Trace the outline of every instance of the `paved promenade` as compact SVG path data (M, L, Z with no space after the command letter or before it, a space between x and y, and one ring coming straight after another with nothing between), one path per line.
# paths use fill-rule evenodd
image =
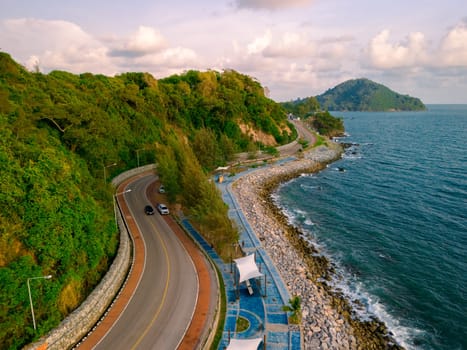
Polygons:
M241 339L260 338L266 339L267 349L276 350L299 350L301 346L301 337L298 328L289 327L286 313L281 308L287 304L290 296L277 270L261 244L241 210L231 191L232 182L238 177L229 177L223 182L217 184L222 193L223 200L229 207L229 215L237 224L240 235L239 246L248 255L255 252L256 262L261 272L266 276L251 281L254 293L250 295L244 282L239 287L235 286L234 277L236 266L222 261L217 254L201 236L193 228L186 219L181 222L219 267L225 284L227 299L227 311L223 337L219 349L224 349L229 343L229 337ZM248 320L251 326L242 333L235 333L236 321L239 316Z

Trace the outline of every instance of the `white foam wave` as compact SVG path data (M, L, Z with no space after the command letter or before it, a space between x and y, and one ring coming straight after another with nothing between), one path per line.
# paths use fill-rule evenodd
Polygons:
M287 218L289 223L299 228L302 233L302 239L309 244L313 246L319 251L318 255L324 255L330 261L336 272L333 277L333 279L329 284L334 290L342 292L343 296L350 302L357 316L364 320L370 320L375 317L385 324L388 330L399 344L408 350L415 350L418 348L413 345L413 339L423 336L424 331L416 328L407 326L402 324L399 319L390 314L384 304L381 303L377 297L371 294L363 283L358 279L358 271L352 271L343 267L342 261L341 257L336 254L332 255L327 251L326 246L321 244L316 236L314 231L320 231L319 225L313 222L308 212L296 208L284 207L279 205L279 195L273 196L276 200L275 202Z
M349 153L344 153L342 156L343 159L351 159L349 160L357 159L361 159L363 158L361 154L351 154L353 153L347 154Z
M349 300L357 316L363 320L370 320L375 317L385 324L388 330L399 344L408 350L415 350L418 348L413 345L413 339L423 336L424 331L416 328L403 325L400 320L390 314L387 310L384 304L381 303L378 298L372 295L358 278L358 271L352 272L342 267L340 255L330 255L325 246L319 243L315 235L315 230L319 230L319 226L310 219L305 211L297 210L289 210L286 208L281 208L291 224L297 226L298 222L298 217L306 217L304 222L307 226L303 227L299 225L299 227L302 232L302 239L309 244L313 246L321 253L317 254L326 256L334 267L336 272L332 281L328 283L335 290L341 292L346 299Z
M377 300L373 301L370 297L370 308L371 312L375 314L381 321L385 323L388 329L393 335L396 340L407 350L414 350L418 348L413 345L413 343L411 340L415 337L422 336L424 331L415 328L402 325L400 321L389 314L386 309L384 305Z
M300 174L300 177L314 177L314 174L312 173L304 173Z
M373 317L375 317L385 324L388 330L399 344L408 350L417 349L413 344L412 339L423 335L424 331L416 328L403 325L400 320L390 314L384 304L376 297L370 293L362 282L358 278L357 274L352 275L347 271L332 257L327 256L337 268L336 273L333 280L330 284L334 289L342 292L345 298L351 302L353 308L358 316L363 320L369 320Z
M304 184L300 184L300 188L304 190L319 190L322 188L319 186L310 185Z
M280 207L283 213L287 218L289 223L296 223L298 219L300 216L300 212L298 211L296 211L282 207Z
M345 132L344 132L343 136L335 137L332 138L332 140L336 142L340 142L341 140L351 136L349 133Z

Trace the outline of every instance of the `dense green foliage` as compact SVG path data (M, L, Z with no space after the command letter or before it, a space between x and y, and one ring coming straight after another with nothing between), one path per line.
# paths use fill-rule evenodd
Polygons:
M285 108L287 112L292 114L295 118L306 118L313 114L313 113L322 110L318 101L315 97L306 97L308 98L299 99L292 101L287 101L280 104Z
M299 99L292 101L281 103L285 110L294 118L299 118L305 121L311 129L318 131L322 135L330 137L338 136L344 134L344 126L342 118L337 118L333 116L327 111L322 111L318 100L314 97L307 97L309 98Z
M284 144L293 140L297 136L288 126L285 119L285 113L281 106L264 96L264 91L259 83L246 76L230 70L222 73L211 71L206 72L190 71L182 75L172 76L158 81L160 88L168 97L168 103L167 108L169 121L176 123L184 132L193 137L193 130L198 130L204 128L212 131L220 144L219 140L222 134L234 142L234 151L246 151L250 143L256 141L251 139L250 135L242 133L241 125L249 125L265 133L273 136L277 144Z
M320 135L325 135L323 136L331 137L342 136L345 130L344 127L343 119L332 116L328 111L321 111L313 114L310 119L311 127L318 131Z
M219 72L190 72L158 81L147 73L127 73L112 78L88 73L78 75L57 71L46 74L28 72L7 54L0 53L0 344L2 349L16 349L56 326L63 317L77 306L101 279L116 253L118 238L113 217L112 187L108 183L110 177L126 169L156 161L170 201L182 201L193 218L198 219L208 238L218 249L236 238L236 233L227 218L227 209L205 172L228 161L234 152L246 150L260 142L242 131L241 125L272 135L277 144L286 143L296 136L288 124L282 107L265 97L259 82L233 71ZM26 282L28 278L53 274L52 280L31 280L31 286L38 332L33 332Z
M426 108L420 99L396 93L385 86L366 79L356 79L344 82L316 97L323 109L334 111L410 111L425 110Z
M238 241L238 234L228 217L228 207L223 201L216 186L202 170L193 150L176 134L172 133L167 138L165 144L157 145L158 161L158 174L166 190L168 198L172 202L179 198L187 213L197 224L207 241L213 245L221 256L226 256L226 251L231 247L232 243Z

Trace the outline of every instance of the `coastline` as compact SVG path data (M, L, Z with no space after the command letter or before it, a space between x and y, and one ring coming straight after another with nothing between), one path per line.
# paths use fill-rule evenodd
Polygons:
M375 318L365 322L356 317L351 305L342 294L334 290L326 283L332 279L334 271L328 259L322 255L312 242L305 241L299 229L290 224L287 218L273 202L271 195L280 184L297 177L304 173L312 173L320 171L328 164L339 159L343 152L341 145L332 142L329 147L321 146L302 153L300 159L260 169L243 176L232 185L232 189L248 221L277 268L291 296L300 296L302 303L302 319L301 326L305 349L404 349L392 338L383 322Z

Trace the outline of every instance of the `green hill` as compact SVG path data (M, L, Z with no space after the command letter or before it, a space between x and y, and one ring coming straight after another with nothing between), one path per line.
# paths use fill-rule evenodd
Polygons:
M366 79L356 79L344 82L316 97L322 108L332 111L412 111L425 110L426 108L420 99L396 93L385 86Z
M5 53L0 54L0 349L17 349L50 330L82 302L106 272L116 252L118 241L113 212L113 188L108 184L111 177L127 169L157 161L159 175L167 190L168 201L181 203L219 253L226 255L226 251L237 238L237 233L227 216L227 209L213 184L209 180L208 171L227 162L237 152L286 143L296 138L295 130L288 122L283 107L266 97L260 84L253 79L234 71L192 71L159 80L146 73L127 73L114 77L86 73L78 75L60 71L43 74L26 70ZM53 274L53 279L35 286L36 297L34 307L38 330L33 330L26 282L28 278Z

